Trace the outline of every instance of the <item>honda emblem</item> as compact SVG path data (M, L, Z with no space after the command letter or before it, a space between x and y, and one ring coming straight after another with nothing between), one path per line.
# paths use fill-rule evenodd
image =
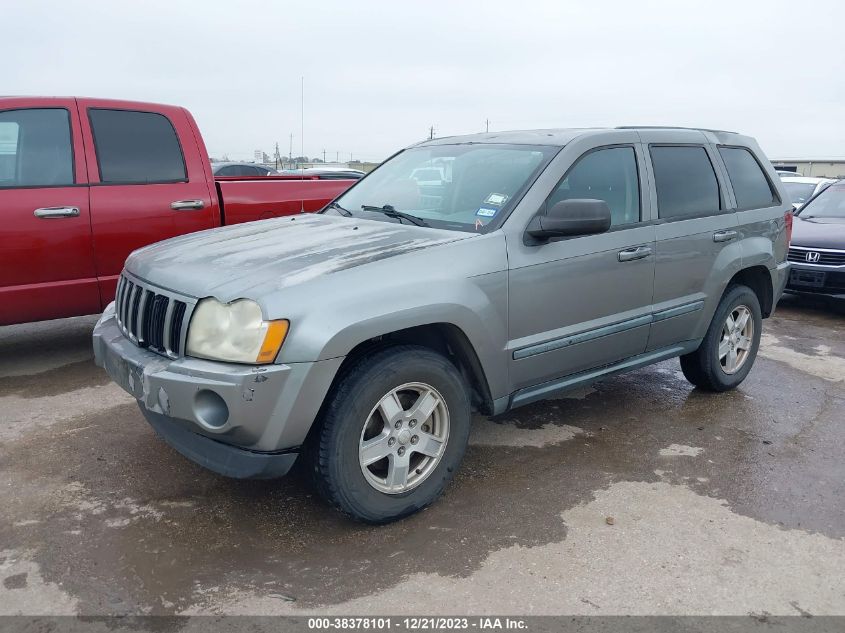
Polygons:
M810 263L818 263L820 259L820 253L818 252L807 252L805 257L807 262Z

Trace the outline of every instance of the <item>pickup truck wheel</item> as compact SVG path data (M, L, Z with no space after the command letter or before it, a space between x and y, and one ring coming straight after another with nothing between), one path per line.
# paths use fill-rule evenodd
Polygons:
M370 523L386 523L414 513L436 500L450 481L464 454L470 427L470 400L465 382L453 364L432 350L415 346L398 346L378 352L357 362L343 377L329 396L321 417L312 464L318 489L327 500L353 518Z
M681 368L686 378L693 384L703 389L718 392L733 389L743 381L750 371L758 351L762 327L762 315L758 298L751 289L743 285L736 285L728 289L718 307L706 334L698 350L681 357Z

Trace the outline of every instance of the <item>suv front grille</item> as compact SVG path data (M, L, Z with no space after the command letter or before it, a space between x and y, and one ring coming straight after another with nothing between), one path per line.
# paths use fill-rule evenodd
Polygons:
M141 347L175 358L183 355L187 331L187 327L193 304L184 298L173 295L159 289L147 286L137 280L131 280L125 275L121 275L118 282L115 298L115 307L118 324L123 333L134 343Z
M799 247L789 247L788 258L789 262L828 266L841 266L845 265L845 250L841 251L835 250L816 250L811 248ZM818 261L808 261L807 257L808 253L818 253Z

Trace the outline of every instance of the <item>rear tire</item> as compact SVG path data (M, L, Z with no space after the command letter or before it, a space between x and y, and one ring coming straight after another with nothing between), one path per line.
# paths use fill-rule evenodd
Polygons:
M681 356L680 361L682 372L689 382L702 389L717 392L727 391L736 387L745 379L752 367L758 351L762 327L762 313L757 295L745 285L733 285L727 289L716 310L707 332L699 348L694 352Z
M405 517L427 506L438 498L452 478L464 454L470 430L470 402L468 390L462 376L449 360L428 348L404 345L381 350L359 360L347 370L329 395L318 421L320 425L310 440L310 467L319 493L339 510L353 518L367 523L382 524Z

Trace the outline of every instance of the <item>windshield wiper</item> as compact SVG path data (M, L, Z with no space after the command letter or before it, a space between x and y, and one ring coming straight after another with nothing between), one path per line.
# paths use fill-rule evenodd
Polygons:
M352 217L353 215L351 211L343 207L336 202L332 202L327 205L326 209L327 208L331 208L336 209L343 215L347 217Z
M361 205L362 210L382 213L388 217L401 220L406 220L415 225L423 227L429 227L430 225L424 220L416 216L401 211L397 211L392 205L387 204L382 206L365 205Z

